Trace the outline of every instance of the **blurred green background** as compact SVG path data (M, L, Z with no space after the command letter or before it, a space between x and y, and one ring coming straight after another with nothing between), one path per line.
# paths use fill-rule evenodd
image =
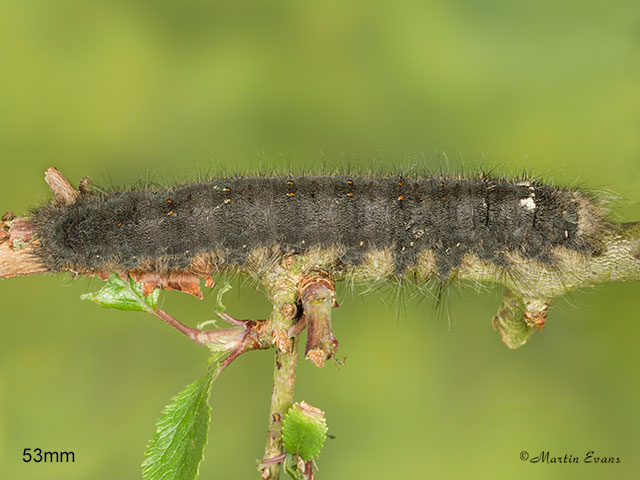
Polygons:
M0 2L0 208L20 214L50 198L41 175L53 164L75 183L85 174L104 184L130 184L144 177L167 182L187 180L200 172L236 171L266 165L297 169L340 166L394 168L415 164L471 170L483 167L515 172L526 169L559 184L607 188L622 197L615 214L619 220L640 220L640 6L637 1L426 1L420 2L180 1L4 1ZM439 316L429 299L413 299L410 290L397 294L392 286L363 297L364 288L340 289L341 307L335 311L334 326L347 365L319 370L302 361L296 396L325 410L332 435L318 463L320 479L409 478L634 478L640 470L639 292L637 283L605 286L555 301L545 331L520 350L508 351L489 324L501 300L499 287L480 294L463 286L451 294L445 314ZM100 287L100 281L58 275L0 281L0 479L139 479L139 465L158 414L170 397L203 372L208 354L157 320L145 314L101 309L78 296ZM272 352L255 352L238 359L213 388L213 427L199 478L257 478L255 460L263 454L271 386ZM270 310L266 298L240 277L226 299L228 310L239 318L264 318ZM582 456L588 451L622 458L619 465L535 465L519 460L521 450ZM201 302L176 292L165 294L165 308L191 325L212 317L213 294ZM26 464L21 461L24 447L76 452L75 464Z

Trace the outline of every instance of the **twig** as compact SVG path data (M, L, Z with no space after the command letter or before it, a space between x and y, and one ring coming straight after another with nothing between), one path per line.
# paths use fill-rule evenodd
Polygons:
M236 358L247 351L272 348L272 335L273 327L271 321L260 321L238 320L225 313L221 314L225 319L236 326L229 328L210 330L188 327L171 315L157 307L148 311L185 335L194 342L207 347L214 352L229 353L221 364L218 374L222 372Z
M282 421L285 414L293 404L296 375L298 351L298 336L290 338L288 331L295 322L297 311L296 304L297 286L300 267L289 256L266 277L266 284L273 302L273 309L269 320L272 326L272 341L276 347L274 364L273 387L264 459L279 457L283 454L283 448L281 436ZM262 480L278 480L280 473L280 463L262 466L261 475Z
M192 340L202 345L207 345L199 336L203 331L198 329L192 328L185 325L169 314L160 308L157 307L149 311L151 313L179 331L184 334Z

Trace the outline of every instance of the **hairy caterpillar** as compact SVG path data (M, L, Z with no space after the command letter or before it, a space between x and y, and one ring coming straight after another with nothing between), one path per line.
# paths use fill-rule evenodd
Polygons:
M34 214L41 247L36 251L50 271L128 271L143 277L150 285L184 289L171 279L180 274L207 276L220 267L250 267L254 253L266 248L277 254L292 254L318 250L326 253L333 273L365 264L371 274L379 277L409 275L417 271L444 280L452 277L468 258L478 259L501 272L517 272L519 260L535 261L550 270L562 269L560 254L567 251L586 256L599 255L602 237L608 228L601 205L588 193L538 183L528 179L508 180L484 176L474 177L335 176L233 177L183 185L161 190L144 189L102 194L85 193L69 206L45 205Z

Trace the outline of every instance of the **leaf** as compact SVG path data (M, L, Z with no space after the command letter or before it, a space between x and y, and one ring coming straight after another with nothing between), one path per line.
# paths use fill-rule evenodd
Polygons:
M323 412L317 408L311 406L304 402L293 404L283 419L282 434L283 443L288 452L299 455L304 461L308 461L319 454L323 446L328 428L327 427Z
M131 279L124 281L117 275L112 273L104 286L99 291L82 295L80 299L93 301L103 307L127 310L149 311L156 308L159 298L160 290L155 290L150 294L144 297L142 286Z
M200 463L203 458L203 451L207 441L211 409L208 402L211 386L219 370L219 356L204 377L190 384L182 391L176 395L164 409L156 427L156 431L147 449L142 467L144 480L194 480L197 476Z

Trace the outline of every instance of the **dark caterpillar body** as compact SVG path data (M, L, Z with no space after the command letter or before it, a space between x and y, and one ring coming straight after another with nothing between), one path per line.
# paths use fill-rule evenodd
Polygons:
M432 250L439 276L446 279L451 270L459 266L467 253L506 269L510 268L507 253L514 252L525 258L553 264L553 247L562 247L591 256L597 251L596 232L604 222L597 206L583 193L532 182L485 178L437 178L302 176L298 177L238 177L178 186L161 191L141 190L98 195L83 195L72 205L61 207L46 205L35 214L41 241L40 254L49 268L55 271L78 267L95 269L107 264L127 270L134 269L144 261L154 260L167 269L185 269L199 253L220 252L227 265L244 265L253 250L260 247L277 245L282 252L299 253L314 248L339 248L341 264L359 265L370 251L387 249L391 251L396 274L401 274L416 263L421 252Z

